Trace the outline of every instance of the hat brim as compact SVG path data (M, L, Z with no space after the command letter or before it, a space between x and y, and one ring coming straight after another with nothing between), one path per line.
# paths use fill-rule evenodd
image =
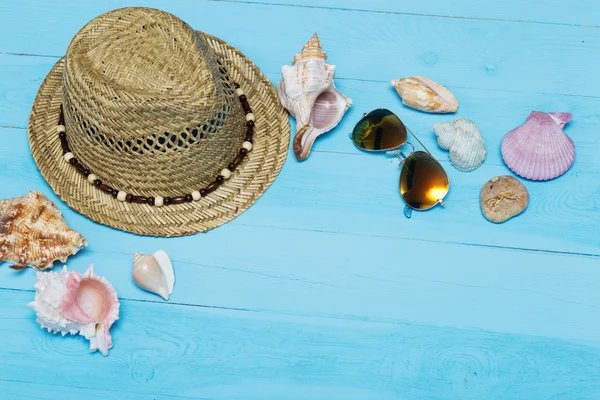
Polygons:
M56 129L62 98L62 74L64 66L64 59L59 60L53 67L41 85L33 104L28 127L29 143L33 157L42 175L58 196L71 208L94 221L111 227L140 235L169 237L188 235L207 231L232 220L253 205L275 180L286 159L290 138L290 124L287 112L280 104L276 90L271 83L251 61L235 48L219 39L204 33L198 32L209 44L228 67L233 78L246 93L256 118L253 149L229 179L215 191L197 201L182 204L157 207L144 204L121 202L92 185L69 164L64 161L61 144Z

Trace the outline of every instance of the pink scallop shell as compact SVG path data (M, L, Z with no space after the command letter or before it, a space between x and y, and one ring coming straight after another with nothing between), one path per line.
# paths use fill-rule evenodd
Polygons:
M519 176L532 180L540 181L553 179L565 173L573 164L575 157L575 147L572 140L561 129L572 119L572 114L568 113L550 112L551 113L532 111L525 123L506 134L502 141L501 149L503 160L510 169Z

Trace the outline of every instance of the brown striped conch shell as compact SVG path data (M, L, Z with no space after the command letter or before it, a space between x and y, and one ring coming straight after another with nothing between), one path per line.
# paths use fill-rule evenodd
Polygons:
M325 63L326 55L322 48L316 32L304 47L300 53L295 55L291 66L286 65L281 68L282 79L277 85L280 102L292 115L296 120L296 132L293 144L293 149L297 159L301 161L307 158L316 138L334 128L340 121L352 103L351 99L345 96L335 87L333 79L337 66Z
M168 300L173 291L175 279L173 267L167 252L160 250L151 255L134 254L134 264L132 276L136 284L140 287L145 290L161 296L164 300Z
M34 301L28 304L36 313L37 321L42 329L46 329L52 333L61 333L63 337L67 334L84 336L90 343L90 352L100 351L103 356L107 356L109 351L113 346L112 339L109 331L114 322L118 320L120 304L115 289L105 278L94 274L93 264L83 275L75 271L68 272L66 265L60 273L48 272L37 272L35 286L36 292Z
M430 113L451 113L456 112L459 106L458 102L452 93L447 89L441 85L427 78L420 76L410 76L408 77L390 81L401 98L403 104L414 109Z
M52 202L47 199L43 194L31 191L28 195L0 201L0 262L7 261L14 263L11 268L20 270L28 266L41 270L52 267L54 261L58 260L65 264L68 256L75 254L82 248L87 245L87 241L77 232L69 228L63 218L61 213Z

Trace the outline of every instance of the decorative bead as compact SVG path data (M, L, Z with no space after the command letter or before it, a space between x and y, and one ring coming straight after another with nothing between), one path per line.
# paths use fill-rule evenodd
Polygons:
M235 92L238 97L240 97L244 95L245 94L242 89L238 87L239 88L236 88Z
M113 189L112 192L112 197L116 199L119 191L115 189Z
M159 196L156 196L154 199L154 204L156 207L160 207L163 206L164 202L164 201L163 197Z
M98 179L98 177L97 176L93 174L89 174L87 178L88 182L93 184L96 179Z
M102 181L100 179L96 179L93 181L93 185L96 186L98 186L102 184Z
M181 196L179 197L175 197L171 199L171 203L175 205L178 204L182 204L186 202L186 200L185 196Z
M243 102L247 101L247 98L245 94L241 94L243 95L239 96L239 100Z
M154 206L155 205L155 201L154 197L148 197L147 202L150 206Z
M69 152L65 154L64 155L63 157L66 162L70 162L70 160L74 158L74 157L73 153Z
M132 201L139 204L146 204L148 202L148 198L143 196L134 196L134 197Z
M237 89L241 87L240 86L238 83L234 83L234 87Z
M233 162L236 166L240 164L243 160L247 152L245 149L242 149L240 149L240 152L236 157ZM243 153L242 154L242 150L245 152Z
M78 161L77 159L73 157L74 158L70 158L69 161L69 163L73 165L79 162Z
M251 113L246 114L246 121L255 121L255 117L253 113L249 112Z
M203 190L207 191L206 192L206 193L210 193L217 189L220 186L221 182L219 182L218 180L213 182Z
M202 197L206 196L207 192L206 189L202 189L199 191L201 196Z
M226 168L222 170L220 174L225 179L229 179L231 176L231 171L228 169Z
M248 151L248 152L252 150L253 146L253 144L251 142L247 141L245 141L242 146L242 147Z
M66 132L65 127L65 126L61 124L57 126L57 131L59 134L60 135L61 133L65 133Z
M185 197L185 201L188 202L192 202L193 198L191 194L187 194L183 197Z
M172 204L172 198L170 197L164 197L164 200L163 198L164 205L168 205Z
M82 174L87 177L89 173L89 171L82 165L78 163L75 166L78 171Z
M219 183L219 184L224 182L225 178L222 176L217 176L216 180L215 181Z
M200 191L193 191L191 194L193 200L196 201L200 200L201 196Z
M98 185L97 185L100 190L110 195L114 194L113 193L113 189L109 186L105 184L100 184Z
M232 164L231 162L228 166L228 169L233 172L233 170L234 172L237 166L233 161Z
M118 191L117 196L117 200L123 202L126 200L127 194L126 192L122 191Z
M253 120L251 121L247 121L246 126L249 127L254 127L255 125L254 121Z
M132 202L133 196L134 195L128 194L127 193L125 200L128 202Z
M66 139L66 134L64 130L61 132L59 132L59 138L62 139Z

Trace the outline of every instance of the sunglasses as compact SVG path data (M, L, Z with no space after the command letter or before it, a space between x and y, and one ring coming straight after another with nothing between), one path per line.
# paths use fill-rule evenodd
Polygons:
M356 125L350 137L356 147L362 150L372 152L385 152L393 154L399 159L402 166L399 183L401 196L406 204L404 214L409 219L413 210L425 211L437 205L445 206L443 199L449 191L449 179L441 164L432 156L423 144L404 124L395 114L386 109L376 109L365 115ZM416 139L426 151L415 151L414 147L408 140L407 131ZM408 143L412 148L411 153L407 156L399 149Z

